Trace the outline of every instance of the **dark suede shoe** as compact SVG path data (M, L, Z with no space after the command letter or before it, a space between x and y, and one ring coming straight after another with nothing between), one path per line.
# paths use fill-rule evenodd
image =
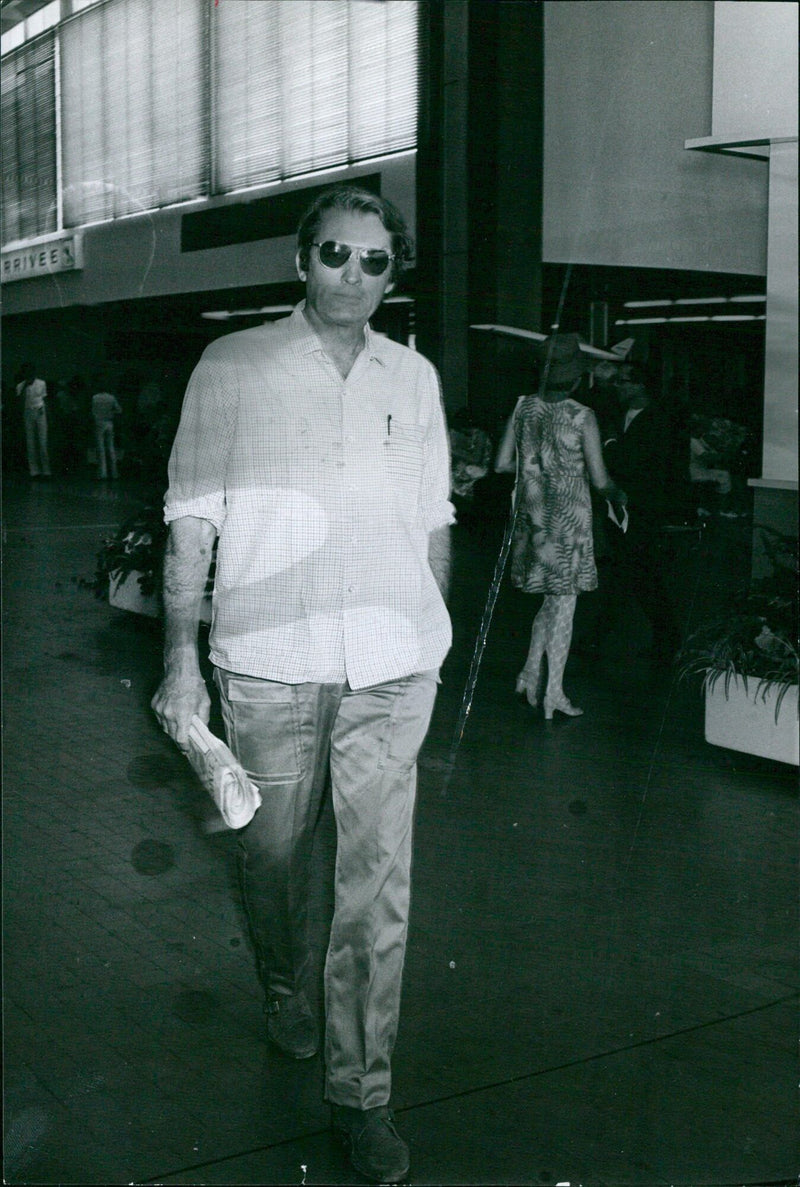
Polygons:
M316 1054L319 1044L318 1028L310 1009L305 994L301 991L293 995L274 993L268 998L264 1008L267 1015L267 1035L270 1041L285 1054L297 1060L308 1059Z
M347 1150L351 1164L358 1172L375 1183L394 1184L401 1182L408 1174L410 1162L408 1147L399 1136L395 1127L393 1115L387 1105L364 1110L345 1106L332 1105L333 1126L340 1136Z

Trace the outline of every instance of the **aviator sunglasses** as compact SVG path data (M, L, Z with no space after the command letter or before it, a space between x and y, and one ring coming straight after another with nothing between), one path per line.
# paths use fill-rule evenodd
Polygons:
M389 264L395 257L384 249L367 248L334 241L326 241L322 243L315 242L310 245L319 248L319 257L322 264L329 269L339 269L345 265L354 252L364 274L375 277L382 275L386 270Z

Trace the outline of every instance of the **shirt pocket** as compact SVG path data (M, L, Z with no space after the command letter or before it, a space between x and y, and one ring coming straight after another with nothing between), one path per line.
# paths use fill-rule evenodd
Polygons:
M404 518L414 519L418 511L420 490L423 470L425 433L424 426L392 419L385 443L388 477L399 509Z

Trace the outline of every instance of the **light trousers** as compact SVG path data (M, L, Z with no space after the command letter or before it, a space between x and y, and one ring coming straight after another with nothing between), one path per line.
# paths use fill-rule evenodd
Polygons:
M25 408L24 417L27 459L30 476L35 477L41 474L49 476L51 472L48 449L48 436L47 415L45 407Z
M115 480L118 476L117 459L115 445L115 427L113 419L108 420L95 421L95 444L98 467L98 476L103 479L109 476Z
M437 690L435 671L356 691L345 684L283 684L215 670L229 745L262 794L262 804L251 823L240 831L242 891L262 981L268 993L301 991L308 971L307 905L313 835L327 787L331 789L337 836L333 917L325 965L326 1093L330 1102L365 1109L388 1103L391 1089L390 1063L397 1032L410 900L410 881L417 756L427 732Z

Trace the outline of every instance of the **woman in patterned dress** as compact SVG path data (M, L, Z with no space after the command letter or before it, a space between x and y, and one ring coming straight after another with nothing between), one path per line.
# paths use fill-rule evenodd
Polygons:
M603 459L600 436L594 412L576 399L586 367L577 334L556 334L543 343L545 366L540 393L520 397L512 420L517 459L516 507L511 574L512 583L526 593L544 593L543 603L534 620L528 657L515 685L533 707L538 704L542 659L547 654L547 685L543 701L544 717L551 720L555 710L572 717L582 713L564 694L562 682L570 646L577 594L597 588L597 579L592 536L592 511L589 481L620 513L626 497L610 480Z

